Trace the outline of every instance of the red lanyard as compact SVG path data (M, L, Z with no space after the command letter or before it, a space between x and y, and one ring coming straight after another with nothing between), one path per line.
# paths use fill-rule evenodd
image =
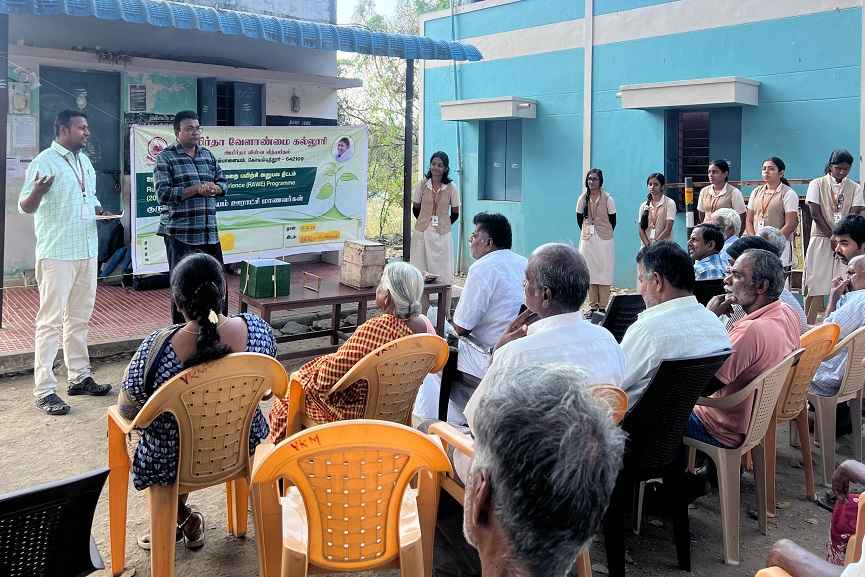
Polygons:
M86 196L85 176L82 164L79 157L76 158L79 167L79 171L76 171L72 164L71 164L66 156L63 157L67 164L73 172L79 184L82 194L82 195Z

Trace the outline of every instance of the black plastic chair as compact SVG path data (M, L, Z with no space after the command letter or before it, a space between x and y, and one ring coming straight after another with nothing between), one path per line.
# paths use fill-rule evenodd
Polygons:
M684 485L687 458L682 441L690 414L700 396L704 394L709 382L732 352L728 350L706 356L664 360L641 397L624 418L621 426L628 436L623 463L612 498L604 519L604 536L610 577L625 577L624 514L632 507L635 490L643 480L663 478L668 508L672 512L676 548L679 568L690 572L690 548L687 492Z
M712 279L710 280L706 280L696 281L694 291L694 295L700 304L704 306L716 295L721 295L725 293L723 279Z
M4 577L82 577L105 567L91 535L91 527L96 506L109 470L104 468L66 480L46 484L0 496L0 574Z
M614 337L617 342L621 343L625 333L630 326L636 321L638 315L646 309L645 303L643 297L639 294L622 294L613 296L609 303L603 320L600 325L609 331Z

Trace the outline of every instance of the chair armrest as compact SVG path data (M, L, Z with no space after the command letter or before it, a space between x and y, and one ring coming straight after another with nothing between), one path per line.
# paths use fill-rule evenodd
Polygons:
M699 397L696 404L699 405L723 409L736 407L754 394L757 384L750 384L734 394L719 398L711 397Z
M108 415L110 423L116 427L124 434L129 434L133 428L133 422L125 418L121 415L117 406L112 406L108 408Z
M436 435L446 444L451 446L457 451L469 457L474 457L474 440L461 432L451 425L445 422L436 422L429 427L429 433Z
M285 400L289 394L292 386L295 382L300 386L299 371L295 371L290 374L285 387L280 387L281 383L277 383L277 386L271 390L272 395L278 398Z

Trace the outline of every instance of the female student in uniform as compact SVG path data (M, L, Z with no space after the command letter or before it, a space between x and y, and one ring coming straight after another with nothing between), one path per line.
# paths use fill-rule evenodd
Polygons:
M585 192L579 196L576 209L578 226L581 230L580 251L586 260L590 273L590 284L588 296L590 312L599 311L604 312L609 301L610 289L613 280L614 262L614 246L613 233L616 223L616 208L612 198L603 188L603 174L600 169L592 168L585 177Z
M646 201L640 205L637 222L639 226L639 234L641 241L641 246L646 247L657 241L670 239L677 209L675 201L664 193L665 179L664 175L656 172L649 175L647 179L647 186L648 192Z
M708 168L708 176L710 183L700 191L697 207L701 223L711 218L713 212L720 208L732 208L738 213L744 226L747 208L740 190L728 183L730 167L726 160L719 159L712 161ZM742 234L740 229L736 234Z
M829 294L832 280L841 275L840 263L835 259L831 241L832 228L848 215L860 213L865 205L861 189L856 182L848 177L854 161L852 154L846 150L836 150L831 153L824 176L810 181L806 195L806 201L813 221L805 263L804 285L806 290L805 308L809 324L815 323L817 315L824 311L824 297Z
M782 262L788 271L792 261L791 241L798 222L798 196L789 185L784 175L786 167L782 159L775 157L770 157L763 162L762 169L762 176L764 184L755 188L750 197L747 209L746 228L746 235L754 235L764 226L772 226L778 228L787 240L787 245L782 256Z
M449 158L445 152L437 151L431 155L429 167L424 179L419 182L412 195L412 210L416 220L411 240L411 253L410 262L418 269L438 276L437 282L453 283L453 250L451 234L451 226L459 217L460 196L456 187L449 177Z

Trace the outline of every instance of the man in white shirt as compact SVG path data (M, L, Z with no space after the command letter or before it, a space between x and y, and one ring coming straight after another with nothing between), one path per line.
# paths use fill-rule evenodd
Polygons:
M626 372L622 387L629 395L629 409L637 403L663 360L716 353L731 348L730 340L723 324L718 317L699 303L693 295L695 275L689 256L673 241L660 241L642 249L637 256L639 290L648 307L628 329L621 343L626 358Z
M474 216L475 231L468 237L471 254L475 261L470 267L452 322L455 332L462 337L470 336L479 347L468 346L462 338L459 347L458 370L482 379L489 365L490 357L478 349L492 349L518 314L524 302L522 283L525 275L527 259L511 250L512 234L509 222L503 215L481 212Z
M525 274L524 290L527 310L514 321L500 340L493 357L492 367L526 365L530 363L560 362L572 364L588 372L588 385L602 384L621 385L625 371L624 353L609 331L584 320L580 311L588 292L589 272L585 260L573 246L559 243L550 243L538 247L529 258ZM465 414L470 428L478 404L488 387L493 386L486 377L481 382L466 406Z
M481 212L474 216L475 231L469 236L469 247L475 262L471 265L450 327L459 337L456 376L451 384L448 411L448 421L454 424L466 424L462 411L489 367L492 349L512 321L517 317L524 302L522 284L528 259L512 251L512 231L507 218L500 214ZM419 419L437 419L441 380L441 374L431 374L426 377L416 398L413 412Z
M865 325L865 275L865 256L861 255L853 258L847 265L846 277L832 280L825 323L837 323L841 328L839 341ZM822 396L831 396L837 393L846 368L847 352L843 351L837 355L822 362L816 372L810 388L812 392Z

